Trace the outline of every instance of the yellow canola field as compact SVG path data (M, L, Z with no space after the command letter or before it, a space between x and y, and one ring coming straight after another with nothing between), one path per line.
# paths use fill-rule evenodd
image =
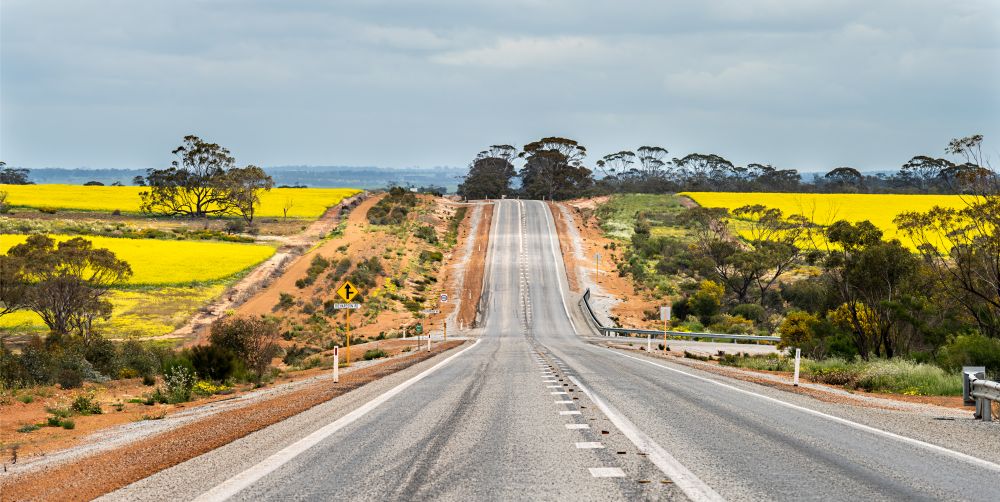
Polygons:
M139 192L147 188L134 186L92 186L48 184L50 185L0 185L0 190L8 193L7 203L13 206L108 212L116 210L127 213L138 213L140 203ZM261 204L256 215L263 217L279 217L284 215L283 210L287 202L292 202L287 216L292 218L313 219L320 217L326 209L335 205L345 198L361 192L361 190L349 188L276 188L261 194Z
M686 192L681 194L689 197L703 207L723 207L731 210L742 206L757 204L779 209L786 214L803 214L819 225L828 225L838 220L847 220L853 222L868 220L881 229L887 239L897 238L906 245L913 247L907 237L899 232L892 220L899 214L910 211L925 212L935 206L960 208L966 205L961 196L953 195L854 194L755 193L733 192Z
M217 281L227 278L267 259L275 253L275 248L268 245L249 244L209 241L183 241L117 238L94 236L82 236L99 248L107 248L131 265L134 274L129 281L129 285L170 285ZM5 253L13 246L26 240L26 235L0 234L0 252ZM55 240L65 240L74 236L54 235Z

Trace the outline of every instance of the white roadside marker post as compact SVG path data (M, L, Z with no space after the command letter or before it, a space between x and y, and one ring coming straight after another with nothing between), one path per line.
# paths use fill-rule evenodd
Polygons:
M651 334L647 334L647 348L646 346L647 353L650 353L651 351Z
M339 383L339 347L335 346L334 348L333 361L333 383Z
M796 348L795 353L794 372L793 381L793 385L797 387L799 384L800 355L800 348Z

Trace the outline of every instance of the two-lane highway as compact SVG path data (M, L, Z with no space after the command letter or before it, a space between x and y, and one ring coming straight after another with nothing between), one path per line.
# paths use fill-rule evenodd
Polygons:
M717 376L661 360L616 351L585 342L569 293L554 224L547 206L539 201L497 201L491 234L486 295L486 318L478 340L334 421L306 433L259 460L248 463L234 457L235 446L214 451L112 494L113 500L200 498L206 500L332 499L389 500L609 500L662 499L733 500L821 500L940 499L1000 500L1000 482L982 483L978 480L1000 480L1000 465L890 431L927 428L926 420L884 410L860 411ZM208 469L220 470L213 476L198 477ZM252 449L254 434L241 444Z

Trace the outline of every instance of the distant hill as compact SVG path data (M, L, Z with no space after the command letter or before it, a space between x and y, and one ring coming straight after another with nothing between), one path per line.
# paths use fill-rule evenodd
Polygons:
M274 166L264 168L275 179L276 185L303 185L311 187L350 187L371 189L384 187L390 184L421 186L445 186L450 193L455 191L460 181L459 177L466 174L467 168L440 167L428 168L395 168L332 166ZM97 181L109 185L115 182L129 185L135 176L145 175L145 169L108 169L86 168L71 169L61 168L40 168L31 170L29 177L32 182L43 184L83 184L89 181Z

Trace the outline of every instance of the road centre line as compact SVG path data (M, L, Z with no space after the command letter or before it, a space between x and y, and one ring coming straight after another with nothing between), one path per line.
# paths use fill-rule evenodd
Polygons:
M699 380L726 388L744 394L752 396L799 411L826 419L864 431L920 447L1000 473L1000 465L992 462L936 445L890 432L801 406L797 405L775 398L737 387L660 364L640 358L621 353L612 349L612 353L655 366Z
M312 447L360 418L414 384L441 368L454 359L477 346L482 339L477 339L472 345L454 354L396 386L333 422L324 426L251 467L217 485L194 499L195 502L204 502L228 499L253 484Z
M638 449L648 454L648 458L683 491L686 496L693 501L724 501L725 499L701 480L624 416L580 383L577 379L570 377L570 379Z

